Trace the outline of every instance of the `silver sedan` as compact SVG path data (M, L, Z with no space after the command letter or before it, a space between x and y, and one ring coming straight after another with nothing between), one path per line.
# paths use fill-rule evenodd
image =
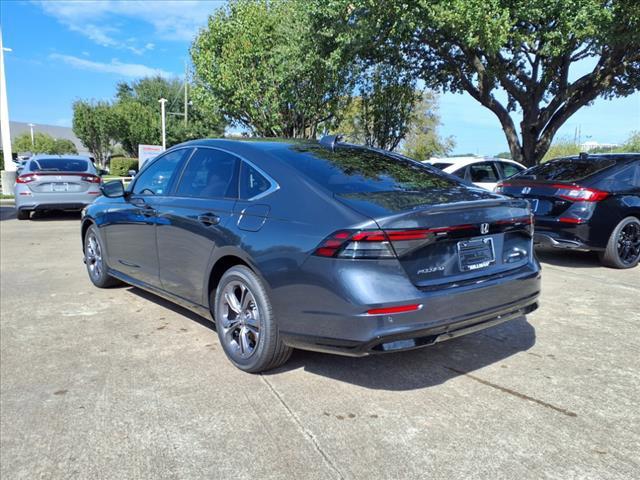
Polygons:
M96 197L100 195L101 179L94 165L88 157L67 155L63 156L45 155L31 157L16 179L15 190L15 203L18 219L23 220L30 218L30 212L40 210L79 210L93 202Z

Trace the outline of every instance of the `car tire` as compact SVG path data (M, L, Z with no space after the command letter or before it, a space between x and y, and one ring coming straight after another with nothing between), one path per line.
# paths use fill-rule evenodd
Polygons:
M613 231L608 241L605 251L600 253L600 258L603 265L614 268L625 269L635 267L640 262L640 221L637 217L630 216L622 220Z
M90 279L94 285L100 288L107 288L121 284L121 282L107 273L108 267L103 253L104 251L103 244L96 226L92 224L87 230L85 234L84 249L85 262L88 274Z
M17 210L16 215L18 220L26 220L30 219L31 213L31 211L27 210Z
M210 296L210 305L214 305L213 315L219 339L225 353L229 359L237 368L250 373L257 373L279 367L291 357L292 348L285 345L280 335L277 323L268 294L260 278L249 268L242 264L231 268L224 273L216 289Z

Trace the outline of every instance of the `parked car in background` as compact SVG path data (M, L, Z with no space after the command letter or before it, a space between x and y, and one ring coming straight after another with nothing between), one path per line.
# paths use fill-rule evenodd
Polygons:
M537 245L555 248L598 252L604 265L617 268L630 268L636 266L640 259L640 154L584 154L575 157L559 158L531 168L500 184L497 190L509 196L530 200L535 216L535 241Z
M28 160L20 172L15 184L15 205L18 219L23 220L30 218L31 211L52 210L79 210L94 201L100 192L101 177L89 157L66 155L61 156L53 155L36 155Z
M447 173L452 174L471 182L480 187L493 192L498 182L525 170L525 167L519 163L511 160L491 157L449 157L451 158L433 159L424 162L442 170Z
M285 363L294 347L355 356L417 348L487 328L535 310L540 288L540 269L533 254L531 213L527 201L511 199L480 189L403 156L339 142L332 136L318 143L200 140L177 145L146 164L125 191L120 182L108 182L102 186L103 196L84 210L81 227L85 261L90 279L97 287L106 287L119 280L149 290L215 320L221 344L229 359L240 369L256 373Z

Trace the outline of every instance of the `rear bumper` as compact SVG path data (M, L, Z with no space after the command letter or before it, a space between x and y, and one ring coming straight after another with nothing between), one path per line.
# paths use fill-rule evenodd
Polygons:
M89 194L85 192L79 193L46 194L40 193L33 193L28 195L24 195L16 191L15 202L16 210L79 210L92 203L99 195L97 194Z
M575 237L565 238L561 234L552 232L536 232L534 235L534 244L536 247L561 249L579 251L589 251L591 248L581 241L576 239Z
M401 298L409 291L400 282L386 283L385 290L396 297L395 305L419 303L423 306L419 311L390 315L367 315L365 305L352 305L337 305L335 296L331 311L316 311L316 302L327 302L328 298L320 292L306 296L305 310L297 312L293 318L288 316L283 318L281 334L285 343L296 348L355 356L414 349L478 331L527 314L537 308L540 289L540 272L538 263L533 261L511 274L470 285L426 292L414 289L411 298ZM345 309L342 313L337 311L338 306Z

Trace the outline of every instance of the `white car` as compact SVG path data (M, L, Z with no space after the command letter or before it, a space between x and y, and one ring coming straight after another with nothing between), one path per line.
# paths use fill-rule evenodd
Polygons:
M424 162L442 170L447 173L452 174L469 181L480 187L493 191L499 181L512 176L524 170L527 168L517 162L511 160L491 157L451 157L447 158L433 158Z

